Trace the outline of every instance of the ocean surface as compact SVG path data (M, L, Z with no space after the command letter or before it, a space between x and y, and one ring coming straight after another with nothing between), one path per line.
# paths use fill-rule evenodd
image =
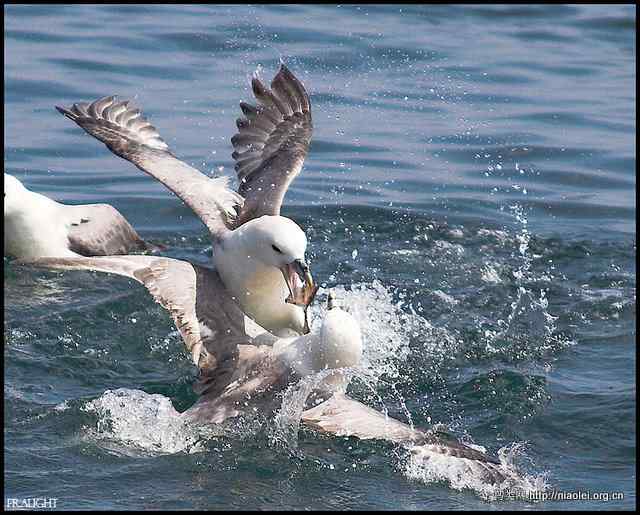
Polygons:
M317 323L330 287L357 313L365 336L365 376L355 377L348 391L359 400L421 428L439 427L516 467L528 492L548 492L548 498L513 499L473 477L461 477L389 444L325 437L308 430L287 431L260 416L214 434L180 426L166 416L169 401L180 411L194 403L192 364L167 313L138 285L127 279L87 272L64 273L22 268L4 259L4 497L8 499L57 498L57 508L80 509L633 509L636 505L636 151L636 11L634 6L416 5L373 6L5 5L4 168L33 190L67 203L110 202L148 239L167 246L167 255L207 264L212 250L205 229L192 212L158 183L118 157L55 111L53 107L115 94L135 100L178 156L210 175L233 175L231 140L241 100L253 100L248 82L254 72L269 81L283 59L310 91L314 122L313 143L302 173L290 188L283 211L307 231L312 269L322 288L313 310ZM296 391L282 396L282 415Z

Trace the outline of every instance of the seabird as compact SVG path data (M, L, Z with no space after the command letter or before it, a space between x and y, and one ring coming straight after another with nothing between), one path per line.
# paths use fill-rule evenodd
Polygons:
M141 110L130 107L129 101L117 101L115 96L106 97L89 104L78 103L69 108L57 107L59 111L103 143L115 154L129 161L162 183L188 205L211 232L214 263L222 281L247 314L266 329L279 336L290 336L307 333L306 308L317 290L305 259L307 241L305 233L293 220L279 215L282 202L289 185L300 172L309 147L312 131L311 111L309 97L302 83L282 64L269 89L255 76L251 84L258 106L240 102L244 117L237 120L238 133L233 137L235 167L240 183L238 193L228 189L226 177L210 178L175 157L157 131L142 115Z
M232 140L240 186L238 194L228 189L226 178L209 178L173 156L157 132L138 111L112 97L59 110L117 154L165 184L199 216L212 234L216 270L169 258L146 256L119 256L80 258L43 258L30 263L51 268L97 270L126 276L141 282L170 313L199 371L194 387L200 398L180 416L200 423L220 423L258 404L275 403L277 393L297 378L320 370L355 366L360 362L361 340L358 324L349 314L337 308L328 309L319 333L299 335L294 333L307 332L304 307L310 303L316 289L304 260L306 238L303 231L292 221L278 215L288 185L300 171L308 148L312 129L309 99L303 86L283 65L268 89L255 77L251 84L259 106L240 103L245 117L237 121L239 132ZM426 456L444 456L485 472L488 482L502 481L505 476L499 461L481 452L435 433L413 428L348 397L344 392L345 381L322 383L327 398L302 412L301 422L317 430L333 435L394 441ZM302 287L294 280L297 273L304 282Z
M35 259L41 257L67 257L127 254L156 249L153 245L144 242L123 216L113 206L106 204L68 205L57 202L44 195L28 190L15 176L4 173L4 254L19 259Z
M330 295L328 308L319 331L295 337L280 338L267 331L246 316L213 269L170 258L140 255L81 258L44 258L25 263L50 268L73 270L93 270L123 275L142 283L158 303L169 311L199 372L193 388L200 396L194 405L178 416L188 421L204 424L218 424L244 413L251 413L254 407L274 411L278 406L278 394L298 379L329 369L337 369L320 384L314 399L318 404L301 412L301 422L312 429L335 436L390 441L405 447L423 460L434 458L449 460L464 473L475 473L488 483L500 483L514 474L497 460L442 433L412 427L371 408L345 394L348 377L342 376L339 369L359 366L362 354L362 343L359 325L349 313L332 304Z
M303 377L328 368L342 368L358 365L362 355L362 343L359 325L351 315L331 303L319 331L291 337L279 337L267 331L245 314L236 299L232 297L215 269L172 258L140 255L122 256L64 258L42 258L20 262L41 267L68 270L90 270L117 274L136 280L144 285L156 301L169 311L199 372L194 390L202 396L184 416L201 422L219 423L242 412L247 402L258 402L290 383L293 377ZM342 381L329 380L325 386L334 388L342 385Z

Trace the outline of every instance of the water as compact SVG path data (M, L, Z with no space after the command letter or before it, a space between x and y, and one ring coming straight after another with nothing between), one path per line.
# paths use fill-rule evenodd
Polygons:
M248 79L257 68L269 80L283 58L311 91L315 129L313 145L304 170L288 193L284 212L306 228L314 274L326 289L335 286L359 316L365 333L367 380L353 380L351 394L421 428L440 423L462 440L508 456L530 482L565 492L610 492L610 501L518 501L493 499L476 483L461 485L438 476L439 470L420 467L405 451L386 444L326 438L301 430L294 445L277 445L264 419L240 421L217 434L173 424L169 401L181 412L196 399L190 388L193 369L168 315L142 290L125 279L87 273L54 273L22 269L5 261L5 498L56 497L61 508L159 508L590 509L635 507L635 335L636 331L635 118L635 6L59 6L5 6L5 168L35 190L69 203L108 202L119 208L146 238L168 245L170 256L206 263L211 250L204 229L194 215L164 188L109 152L52 108L113 93L135 99L179 156L208 173L233 173L230 142L240 99L251 99Z

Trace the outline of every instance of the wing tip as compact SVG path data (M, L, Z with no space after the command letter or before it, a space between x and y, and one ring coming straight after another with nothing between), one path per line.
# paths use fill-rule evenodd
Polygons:
M285 65L281 64L280 69L272 81L271 85L272 89L280 91L279 97L288 97L287 103L293 112L310 113L310 101L309 96L301 80Z
M258 99L266 94L268 90L265 86L260 79L254 76L251 81L251 85L254 95Z
M78 118L82 115L83 112L80 106L84 107L86 104L79 103L75 103L68 107L60 106L56 105L54 106L57 111L66 117L77 123Z
M281 61L279 69L276 75L276 78L278 75L282 75L288 78L293 77L295 78L294 74L291 71L285 64L286 63L282 62Z
M90 134L106 144L113 150L111 145L118 140L128 141L157 150L169 152L169 148L155 127L145 117L140 109L132 106L129 99L118 101L117 95L110 95L98 99L90 103L74 103L71 108L55 105L56 110L76 123Z

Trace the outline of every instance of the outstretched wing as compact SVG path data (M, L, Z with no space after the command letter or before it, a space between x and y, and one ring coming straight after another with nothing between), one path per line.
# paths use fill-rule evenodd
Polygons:
M245 116L237 120L238 133L231 140L235 151L232 155L240 184L238 192L246 199L234 224L237 227L249 220L265 215L278 215L286 192L290 184L300 172L309 147L312 134L312 124L310 103L308 95L302 84L283 64L280 69L274 78L269 89L256 78L252 79L252 89L259 104L256 106L241 102L240 106Z
M506 478L499 461L477 450L444 436L413 428L342 394L335 394L321 404L303 412L301 420L308 426L319 431L339 436L352 436L361 439L372 439L385 440L407 445L414 453L418 453L428 460L430 456L463 460L458 463L468 467L470 471L481 473L484 480L492 483L501 482Z
M361 439L382 439L400 443L404 442L421 443L425 436L424 432L417 430L344 395L336 393L325 401L302 413L302 421L307 425L319 431L330 433L340 436L355 436Z
M120 212L112 206L107 204L91 204L89 205L64 205L64 212L68 217L69 228L68 235L70 250L84 256L96 256L119 255L154 250L154 246L145 242L137 233Z
M219 368L234 362L239 355L238 344L250 344L252 340L244 331L244 314L227 293L216 271L184 261L162 257L135 255L125 256L63 258L42 258L20 263L49 268L76 270L93 270L117 274L131 278L143 284L158 303L168 310L181 334L187 349L191 353L194 363L201 369L201 375L211 375Z
M193 389L200 395L198 402L183 414L186 418L206 423L220 423L239 414L251 400L258 400L276 385L287 383L290 371L286 362L273 357L271 344L275 337L247 318L228 293L215 270L170 258L147 256L109 256L85 258L41 258L20 263L49 268L100 271L126 276L143 284L158 303L169 311L200 372ZM259 342L268 342L268 345L255 345Z
M129 101L117 101L115 95L97 100L92 103L78 103L69 108L55 106L57 110L75 122L87 132L104 143L115 154L129 161L145 172L161 182L187 204L204 223L215 238L227 230L227 226L235 216L236 205L242 202L242 198L227 187L227 177L209 178L174 156L155 128L142 115L141 110L129 107Z

